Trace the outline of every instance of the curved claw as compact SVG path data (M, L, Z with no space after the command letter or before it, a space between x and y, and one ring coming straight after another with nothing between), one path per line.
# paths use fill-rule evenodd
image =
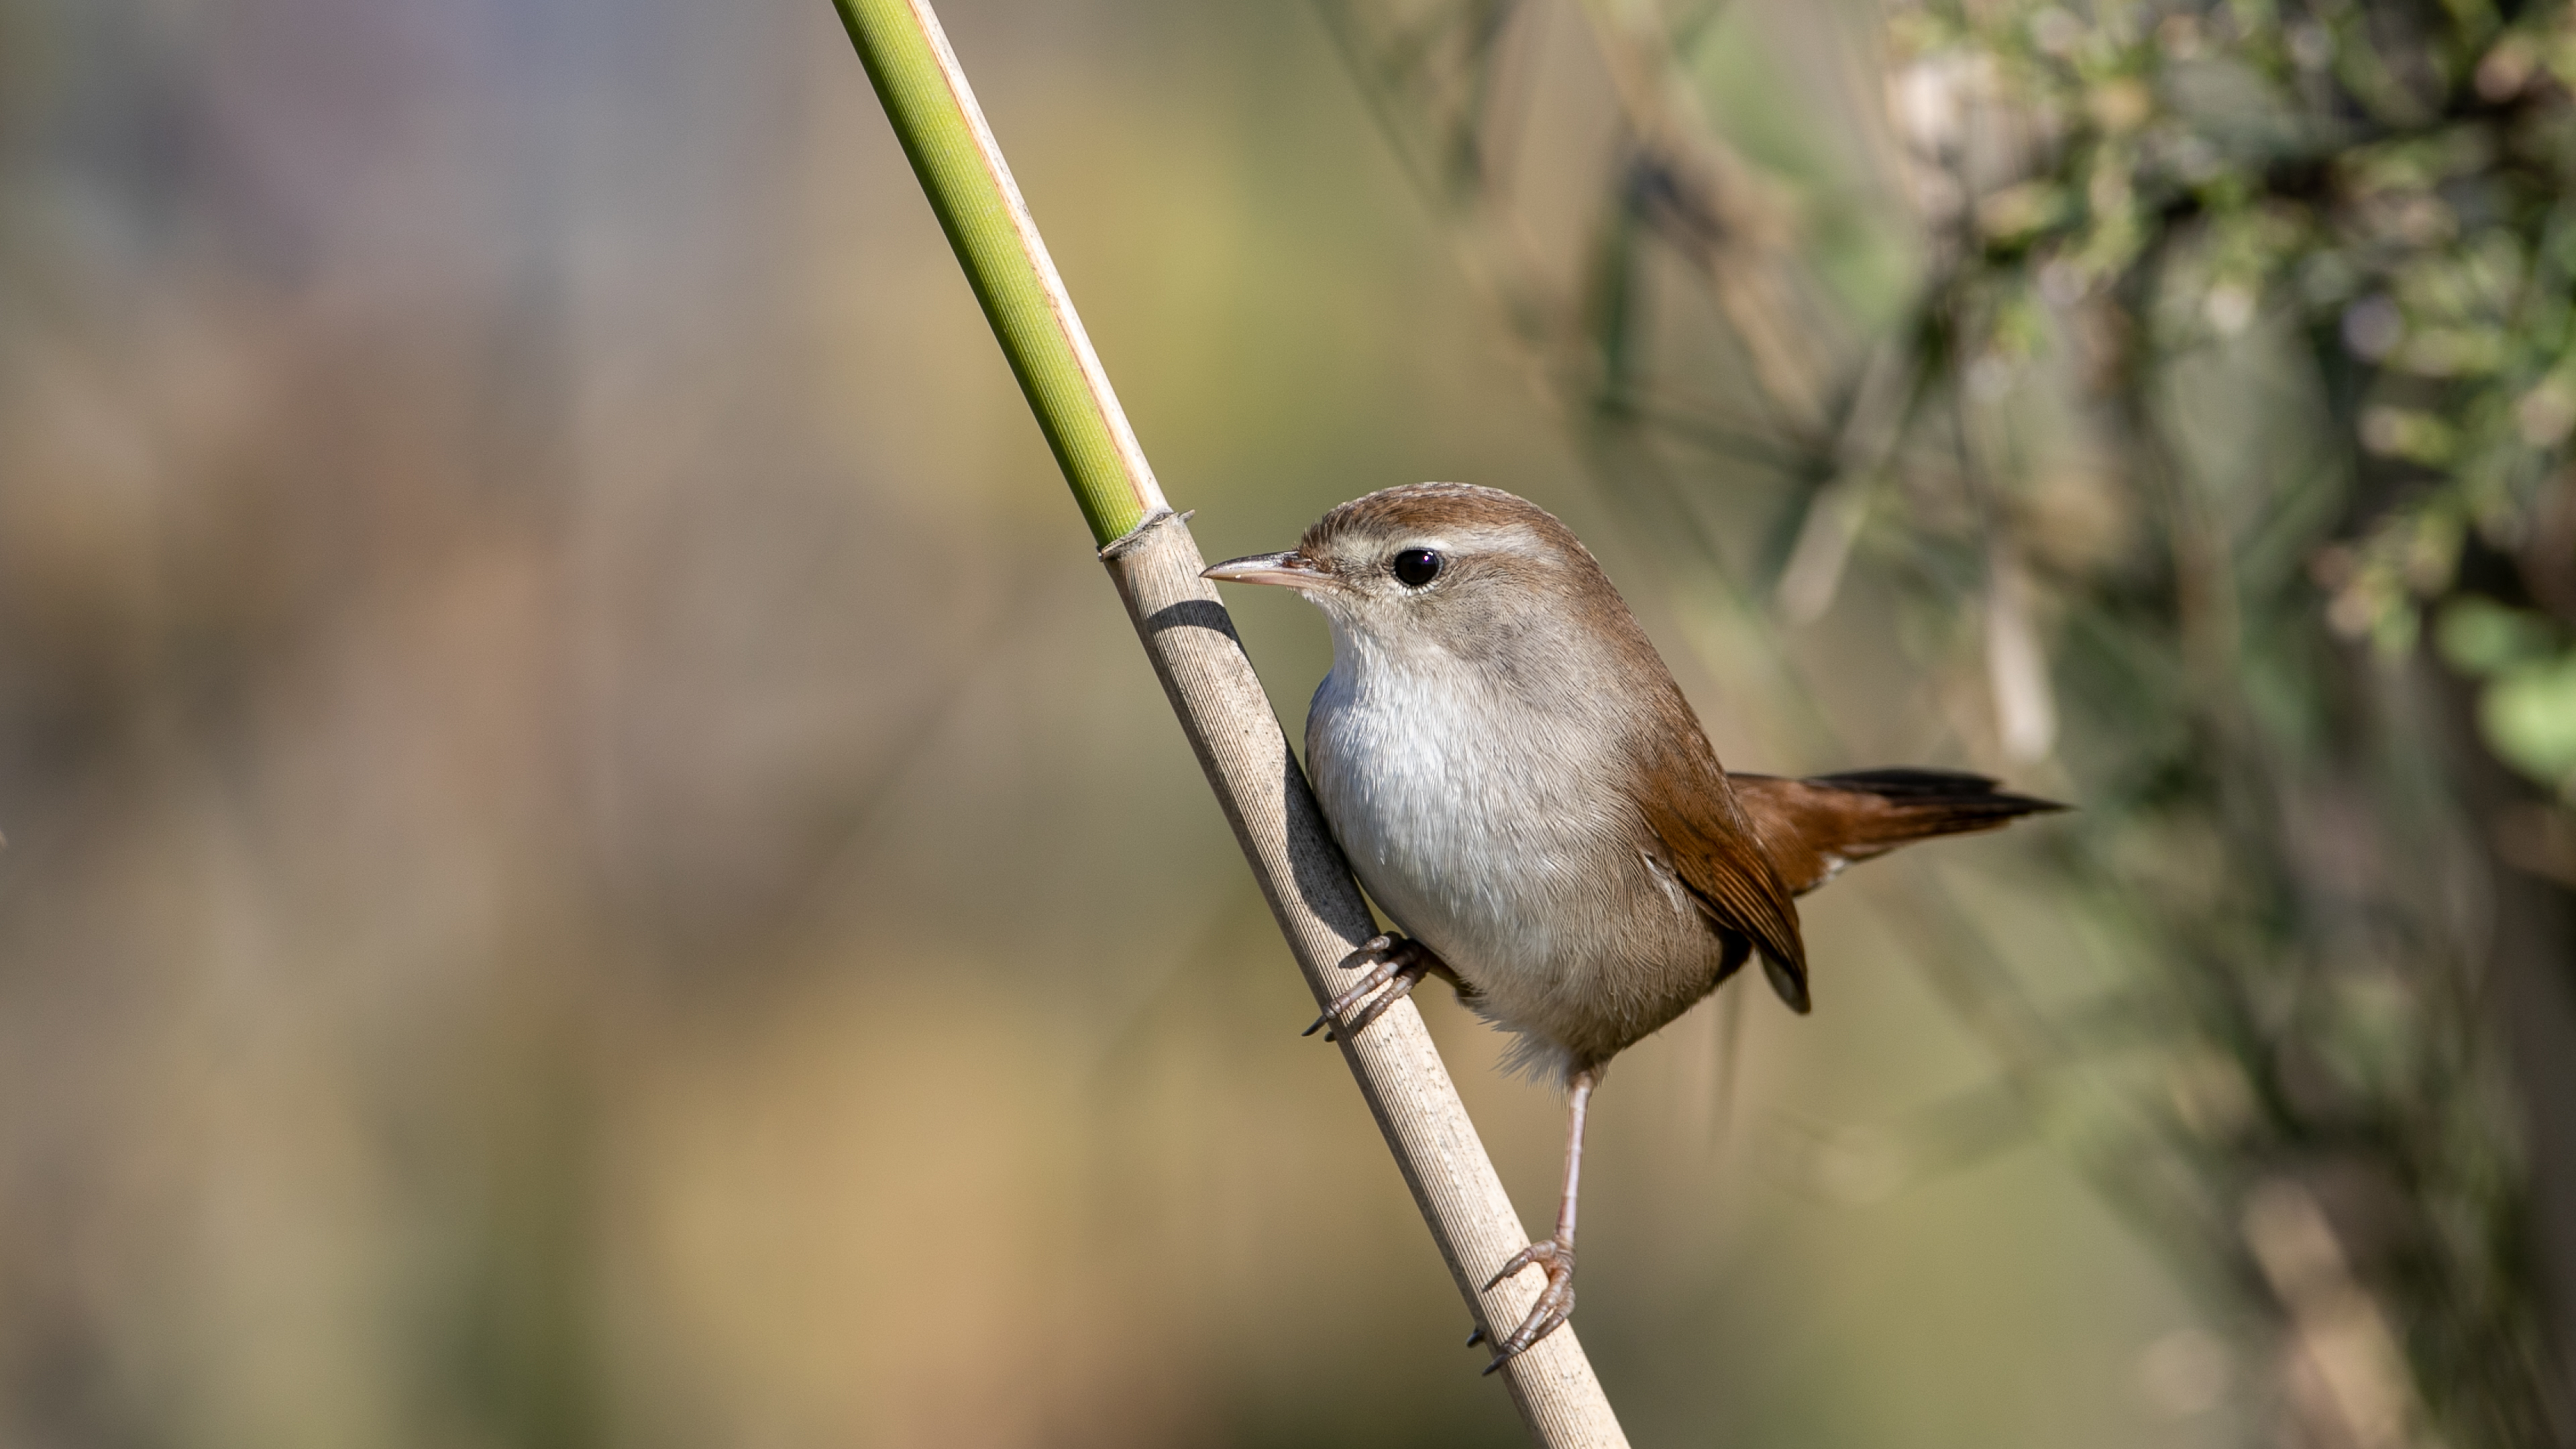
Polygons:
M1576 1301L1573 1288L1574 1254L1571 1244L1559 1238L1530 1244L1515 1255L1485 1284L1488 1291L1526 1267L1543 1266L1549 1281L1520 1324L1510 1334L1494 1345L1495 1355L1482 1372L1489 1376L1567 1321Z
M1326 1041L1338 1041L1343 1034L1357 1032L1410 992L1433 968L1438 958L1420 944L1394 934L1380 934L1358 948L1345 964L1374 963L1360 979L1336 994L1301 1036L1311 1036L1331 1023L1342 1022L1337 1030L1326 1034ZM1392 982L1392 987L1367 1005L1356 1017L1341 1021L1350 1008Z

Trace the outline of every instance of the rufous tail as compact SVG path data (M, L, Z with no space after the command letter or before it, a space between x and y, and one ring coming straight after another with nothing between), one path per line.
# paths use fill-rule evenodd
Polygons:
M2063 804L2002 792L1996 780L1972 774L1929 769L1891 768L1796 779L1731 773L1728 779L1792 894L1810 892L1849 864L1922 839L1997 829L2022 816L2067 809Z

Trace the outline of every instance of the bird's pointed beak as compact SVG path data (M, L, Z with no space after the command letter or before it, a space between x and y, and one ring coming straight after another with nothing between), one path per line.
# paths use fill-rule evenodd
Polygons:
M1304 590L1324 587L1332 581L1329 574L1300 552L1292 550L1278 553L1247 556L1218 563L1203 570L1202 577L1223 582L1278 585Z

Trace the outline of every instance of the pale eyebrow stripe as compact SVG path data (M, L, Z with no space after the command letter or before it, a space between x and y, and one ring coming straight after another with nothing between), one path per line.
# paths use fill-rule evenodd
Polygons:
M1527 530L1515 528L1471 527L1438 535L1422 535L1405 541L1400 547L1421 547L1448 553L1501 553L1536 559L1550 557L1549 552Z

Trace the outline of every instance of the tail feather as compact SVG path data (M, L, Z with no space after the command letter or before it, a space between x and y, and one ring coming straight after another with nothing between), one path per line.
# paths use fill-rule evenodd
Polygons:
M1995 829L2023 816L2067 809L2063 804L2003 792L1996 780L1964 772L1890 767L1797 779L1739 774L1729 778L1790 891L1801 894L1816 888L1849 864L1918 840Z

